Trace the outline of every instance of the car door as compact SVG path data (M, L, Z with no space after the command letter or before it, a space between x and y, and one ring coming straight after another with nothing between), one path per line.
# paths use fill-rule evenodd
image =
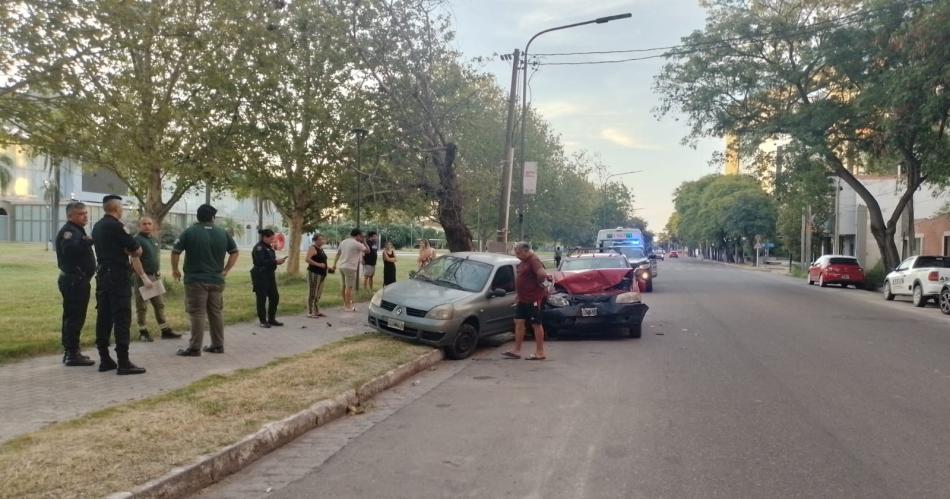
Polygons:
M910 275L913 264L917 257L911 257L902 262L895 270L895 274L891 279L891 292L895 294L908 295L912 294L912 280Z
M516 298L515 289L515 273L513 265L507 264L500 266L496 269L489 288L489 292L500 288L506 291L505 296L487 298L481 316L483 334L493 334L512 330L515 310L514 306Z
M821 270L821 266L823 262L823 258L819 258L812 263L808 271L808 277L810 281L818 281Z

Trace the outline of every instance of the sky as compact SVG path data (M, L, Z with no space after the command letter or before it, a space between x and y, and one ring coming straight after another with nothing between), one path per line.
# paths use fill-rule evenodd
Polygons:
M544 116L561 138L568 152L587 151L600 157L611 173L643 170L636 174L614 177L611 181L621 181L634 193L636 214L646 219L651 230L661 232L673 210L672 193L681 183L718 171L708 163L714 152L723 150L723 141L719 139L702 140L695 149L680 144L688 131L682 116L668 115L658 122L652 110L661 102L652 90L654 77L662 68L663 58L643 61L583 66L544 66L530 79L529 100ZM630 11L632 18L602 24L593 24L549 33L536 38L530 49L530 53L571 52L632 49L676 45L682 37L704 25L704 11L695 0L452 0L449 8L457 35L455 45L467 58L488 57L496 53L511 53L516 46L522 50L532 34L548 28ZM496 56L480 67L494 76L506 91L510 87L511 65ZM624 58L639 54L558 57L562 61Z

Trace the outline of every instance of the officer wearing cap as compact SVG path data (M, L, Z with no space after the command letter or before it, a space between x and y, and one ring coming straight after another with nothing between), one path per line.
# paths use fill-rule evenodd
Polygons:
M55 240L55 246L58 266L61 271L58 280L58 286L63 299L63 309L61 338L64 349L63 363L67 366L91 366L96 362L80 352L80 335L85 321L91 289L90 282L95 273L96 265L92 238L87 235L84 228L88 221L88 212L84 203L74 201L66 205L67 221L59 231Z
M99 371L103 372L115 369L119 375L143 374L146 370L132 363L129 359L130 329L131 323L131 272L133 268L146 287L152 287L152 281L147 278L139 259L142 253L141 247L127 231L121 220L123 209L121 196L109 195L103 198L104 217L94 225L92 233L98 261L96 298L97 302L96 343L100 357ZM114 330L117 362L112 359L109 353L110 341Z

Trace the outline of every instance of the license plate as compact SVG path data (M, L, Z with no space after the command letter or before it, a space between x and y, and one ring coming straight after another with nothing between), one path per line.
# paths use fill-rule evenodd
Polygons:
M597 315L597 308L581 308L581 316L584 317L593 317Z
M405 325L404 321L394 320L387 320L387 323L390 328L400 331L404 330Z
M841 275L841 278L846 280L851 278L850 277L849 275L848 275Z

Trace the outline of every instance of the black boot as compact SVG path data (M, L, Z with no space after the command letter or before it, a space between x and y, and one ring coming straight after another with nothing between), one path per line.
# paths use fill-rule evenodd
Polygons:
M170 327L166 327L161 329L161 339L176 339L181 338L181 334L177 334L172 331Z
M127 353L121 353L117 352L118 362L117 375L129 375L142 374L146 372L145 368L137 366L130 361Z
M145 328L141 328L139 331L139 340L145 342L152 342L154 341L152 337L150 336L149 331Z
M66 366L74 367L75 366L90 366L95 365L95 361L86 356L82 355L78 349L74 349L66 352L63 361Z
M111 357L107 348L104 349L100 348L99 350L100 362L98 370L100 372L104 372L117 369L117 364Z
M283 323L278 321L274 318L269 320L268 323L271 326L277 326L277 327L285 325Z

